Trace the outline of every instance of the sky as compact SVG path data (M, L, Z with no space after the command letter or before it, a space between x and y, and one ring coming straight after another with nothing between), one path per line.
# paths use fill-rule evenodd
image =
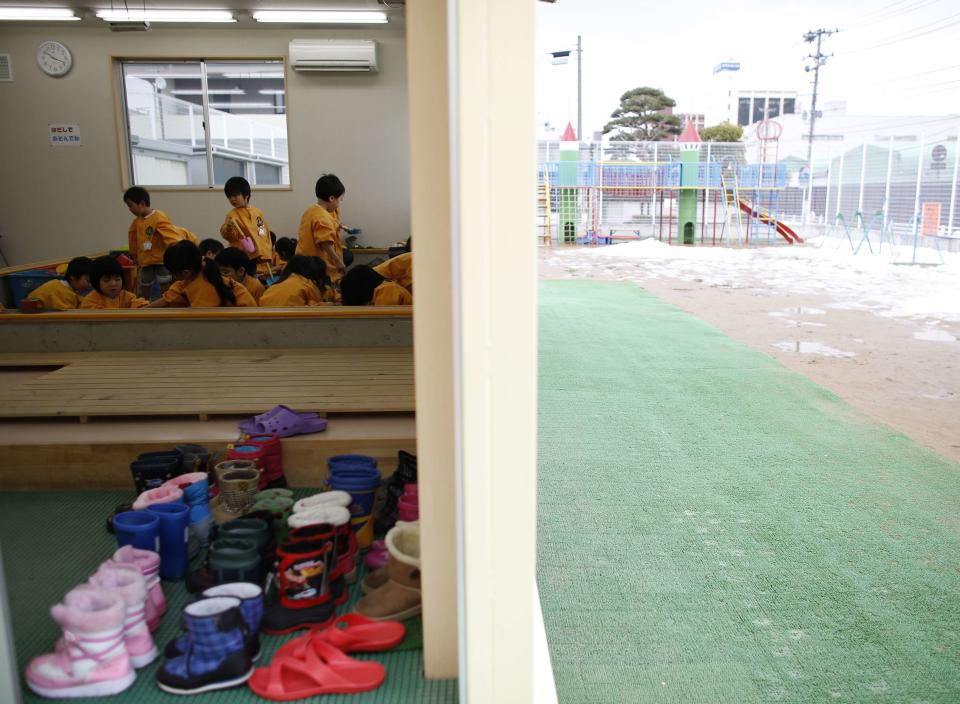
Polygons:
M641 0L557 0L556 4L537 2L537 108L538 130L547 122L562 129L569 120L576 126L577 82L575 53L567 65L552 65L549 52L575 48L578 34L582 36L584 133L588 136L603 127L625 91L642 85L660 88L677 101L676 112L705 112L713 66L727 60L741 62L741 89L796 90L803 104L809 105L813 73L804 73L804 57L815 49L801 38L807 30L839 28L840 32L824 39L823 52L834 54L820 71L819 101L846 100L849 115L960 115L960 4L955 0L746 0L733 3L699 0L654 3Z

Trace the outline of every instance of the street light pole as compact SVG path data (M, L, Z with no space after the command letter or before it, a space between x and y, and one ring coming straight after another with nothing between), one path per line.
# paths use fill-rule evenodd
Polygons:
M578 35L577 42L577 107L578 113L577 122L577 134L580 141L584 140L582 129L582 52L581 35Z

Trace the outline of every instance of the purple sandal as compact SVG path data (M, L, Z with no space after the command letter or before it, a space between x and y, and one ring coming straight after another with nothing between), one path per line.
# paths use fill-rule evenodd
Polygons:
M249 435L272 433L282 437L319 432L325 430L327 426L327 420L319 417L317 413L309 412L297 412L283 405L279 405L274 408L249 420L241 421L238 425L240 431Z

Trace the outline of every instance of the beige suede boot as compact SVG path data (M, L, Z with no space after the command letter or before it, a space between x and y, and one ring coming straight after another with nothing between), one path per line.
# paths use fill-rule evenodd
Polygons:
M403 620L421 613L420 546L418 525L396 526L387 533L386 540L389 560L386 568L387 582L364 597L355 605L355 612L372 620Z

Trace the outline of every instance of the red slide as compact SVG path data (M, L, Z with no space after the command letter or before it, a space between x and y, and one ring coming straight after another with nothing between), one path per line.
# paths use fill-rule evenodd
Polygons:
M785 224L776 219L775 224L776 230L788 243L792 244L803 243L804 241L797 233ZM766 212L760 209L755 212L753 207L748 203L742 200L738 200L739 208L750 216L755 215L762 223L769 223L773 220Z

